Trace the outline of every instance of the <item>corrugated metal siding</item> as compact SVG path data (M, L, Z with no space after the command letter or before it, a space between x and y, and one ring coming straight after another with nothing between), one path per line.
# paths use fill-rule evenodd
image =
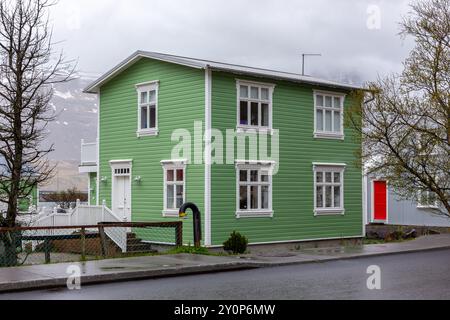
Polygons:
M280 81L258 79L254 81L275 83L273 111L273 127L280 130L280 164L278 174L273 177L273 208L275 212L274 218L235 218L236 204L236 175L234 165L212 165L212 240L214 245L220 245L234 229L247 236L251 243L279 241L305 240L323 238L362 236L362 178L361 169L356 166L354 153L359 147L351 137L352 133L349 129L345 129L346 141L330 140L317 140L313 138L314 122L313 88ZM314 217L313 208L313 162L346 163L344 192L345 216L328 216ZM236 76L220 72L213 72L212 115L212 127L223 130L236 128Z
M180 128L185 128L193 133L194 121L204 121L204 71L153 60L144 59L137 62L101 88L100 131L100 176L108 177L107 183L100 182L100 200L106 199L108 206L111 206L111 170L109 160L133 159L132 175L131 179L132 187L132 221L173 221L174 218L162 218L163 203L163 170L159 161L171 159L171 150L177 143L170 140L173 131ZM137 126L137 96L135 84L159 79L158 124L160 132L158 136L137 138L136 134ZM202 210L204 205L204 165L188 165L186 175L186 197L188 201L195 202ZM184 241L191 241L192 235L192 220L188 219L185 224L184 233ZM142 176L140 184L133 180L137 176Z

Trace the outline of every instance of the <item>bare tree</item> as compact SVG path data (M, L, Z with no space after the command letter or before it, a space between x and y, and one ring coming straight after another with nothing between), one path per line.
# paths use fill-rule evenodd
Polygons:
M48 202L52 202L57 203L60 207L64 209L68 209L74 206L78 199L82 202L88 202L88 195L80 191L75 187L68 189L64 191L52 193L47 194L43 195L43 199Z
M48 25L49 8L56 3L48 0L1 0L0 5L0 159L0 201L7 204L7 210L6 217L0 217L0 226L7 227L12 227L16 225L18 199L26 197L30 194L35 186L49 179L53 170L46 157L54 147L43 147L43 141L46 135L46 126L48 122L54 119L54 114L49 104L53 94L53 85L70 80L74 70L71 61L65 61L62 53L54 54L53 50L52 32ZM8 236L2 241L8 246ZM15 249L9 246L10 251Z
M429 0L417 2L411 5L412 11L401 23L401 36L414 36L415 46L404 64L403 74L389 76L368 85L366 93L356 93L360 99L367 99L363 105L354 105L347 118L348 123L359 132L363 147L361 157L369 172L375 172L384 176L402 198L415 200L420 202L425 200L436 205L435 213L450 216L450 42L450 0Z

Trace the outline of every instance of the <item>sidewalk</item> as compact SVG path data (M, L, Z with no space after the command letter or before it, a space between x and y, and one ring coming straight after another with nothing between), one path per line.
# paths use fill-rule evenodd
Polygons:
M65 263L49 265L39 265L9 268L0 268L0 292L37 289L41 288L66 286L66 282L69 275L66 271L69 266L79 265L81 269L81 285L97 283L148 278L172 276L200 273L225 271L306 263L323 262L344 259L350 259L384 255L450 248L450 234L423 236L418 239L406 242L350 247L323 248L299 250L283 250L279 248L259 253L249 254L239 257L192 255L185 254L171 255L151 256L106 260L90 261L83 263Z

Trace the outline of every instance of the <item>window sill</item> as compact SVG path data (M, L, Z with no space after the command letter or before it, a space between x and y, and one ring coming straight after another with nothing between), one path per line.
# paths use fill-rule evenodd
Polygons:
M237 219L244 218L264 218L262 217L269 218L273 218L274 214L274 212L272 211L260 211L257 210L253 211L237 211L236 213L236 217Z
M314 215L316 216L320 216L337 215L345 215L345 209L317 209L314 211Z
M264 133L268 134L273 135L274 130L270 128L261 127L243 126L237 126L236 131L238 134L255 133Z
M146 130L138 130L136 133L138 138L139 137L151 136L155 136L159 135L159 130L157 129L150 129Z
M439 208L438 206L432 205L417 205L417 209L430 210L438 210Z
M333 133L318 132L314 133L314 138L317 139L327 139L340 140L344 140L345 138L346 137L342 134L338 133Z
M177 210L164 210L162 213L163 217L172 218L179 218L179 211Z

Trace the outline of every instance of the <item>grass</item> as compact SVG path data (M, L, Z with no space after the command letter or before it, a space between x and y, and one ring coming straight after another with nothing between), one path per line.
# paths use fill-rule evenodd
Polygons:
M180 254L184 253L191 254L210 255L213 254L209 252L207 248L202 247L188 246L180 246L182 247L177 247L170 250L165 254Z
M364 237L363 242L364 245L379 244L394 243L398 243L410 241L414 240L414 238L403 239L399 239L387 241L383 239L371 239L365 238Z

